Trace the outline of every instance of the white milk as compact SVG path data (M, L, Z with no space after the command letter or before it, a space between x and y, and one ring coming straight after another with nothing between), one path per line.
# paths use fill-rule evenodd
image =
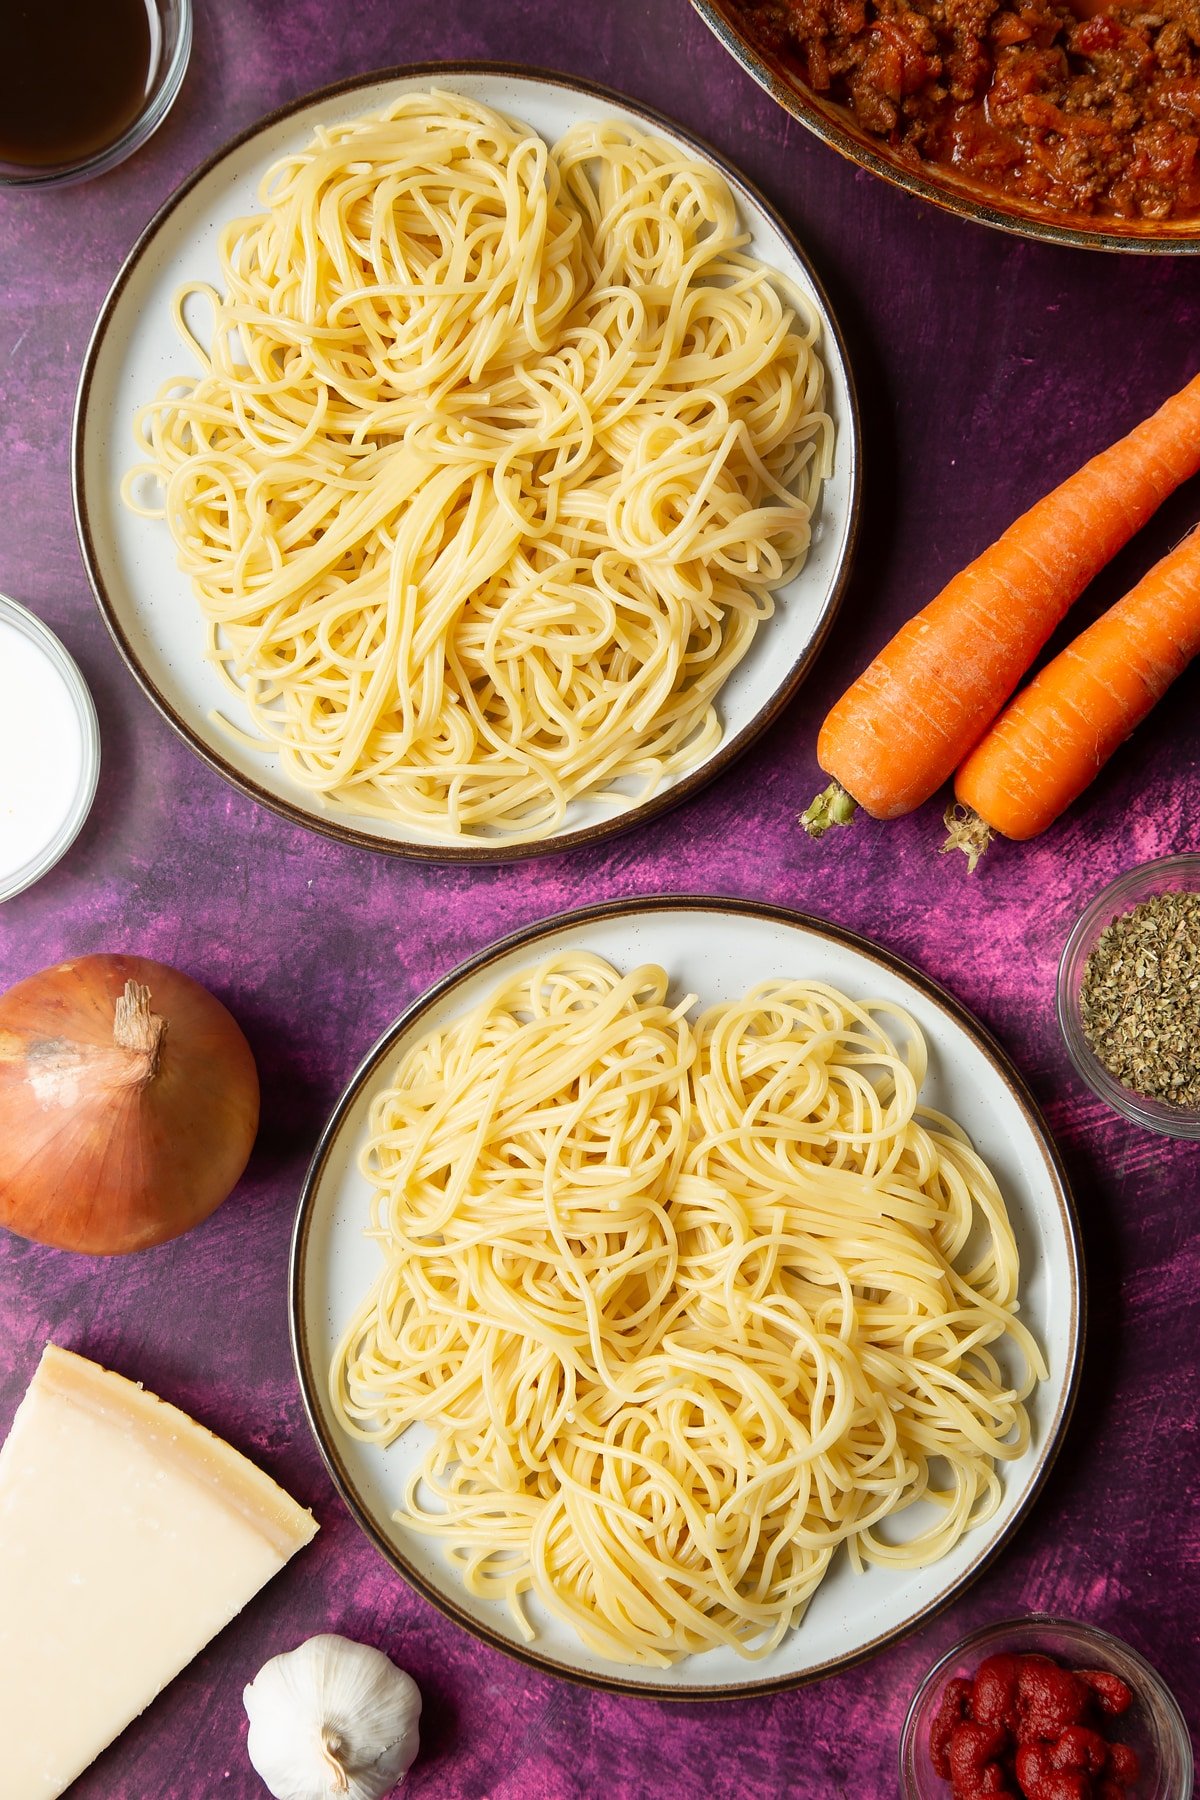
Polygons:
M84 777L84 730L77 699L48 651L10 620L0 615L0 889L53 842L73 811Z

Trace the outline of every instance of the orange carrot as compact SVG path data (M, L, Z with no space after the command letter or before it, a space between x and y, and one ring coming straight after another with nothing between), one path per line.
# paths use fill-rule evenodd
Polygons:
M1019 842L1043 832L1082 792L1200 650L1200 531L1195 531L1150 570L1132 590L1043 669L1003 713L962 764L955 780L956 799L971 810L965 817L952 805L945 818L950 834L943 849L963 848L973 869L993 830Z
M926 800L951 774L987 728L1079 593L1178 486L1200 468L1200 380L1199 375L1152 416L1033 506L897 634L829 712L818 739L818 761L834 782L801 817L807 831L817 837L832 823L849 823L857 804L880 820L902 816Z

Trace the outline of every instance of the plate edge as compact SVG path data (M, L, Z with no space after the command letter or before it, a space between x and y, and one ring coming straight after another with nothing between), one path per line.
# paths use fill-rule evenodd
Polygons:
M329 1476L355 1522L397 1574L448 1618L483 1642L539 1672L599 1690L666 1702L699 1703L759 1698L804 1686L858 1665L941 1615L989 1569L1029 1516L1061 1452L1079 1396L1087 1314L1086 1267L1077 1210L1069 1175L1040 1107L1012 1058L990 1031L951 992L896 953L849 929L796 909L728 896L652 894L596 903L560 913L514 931L457 965L411 1001L375 1041L352 1073L320 1135L302 1185L292 1234L288 1271L289 1336L305 1417ZM455 1607L452 1600L406 1563L374 1523L332 1444L328 1444L313 1398L314 1378L307 1352L303 1290L309 1229L317 1185L344 1117L395 1041L453 988L507 954L567 929L622 917L676 909L733 914L810 931L866 956L911 982L967 1032L991 1062L1022 1110L1049 1171L1064 1225L1071 1299L1068 1366L1061 1399L1048 1429L1042 1458L1018 1507L996 1539L966 1573L934 1603L854 1651L807 1670L717 1687L667 1687L571 1668L504 1637Z
M770 200L716 146L651 105L583 77L499 62L458 60L399 65L348 78L302 95L260 118L210 154L158 208L123 261L103 301L84 354L71 417L70 480L77 539L94 600L109 635L131 675L156 710L195 755L240 793L294 824L354 847L421 862L497 866L592 846L649 822L689 799L729 769L780 717L812 670L839 613L852 570L860 534L862 501L862 432L860 404L845 337L822 278L794 230ZM736 735L723 741L710 761L684 775L678 783L625 812L540 842L507 846L442 845L382 839L364 830L307 812L300 804L275 795L229 763L188 726L143 667L124 631L103 580L89 521L84 466L84 442L91 385L113 315L124 289L163 225L204 179L247 143L309 107L390 81L457 75L506 77L539 82L615 104L673 134L711 161L735 190L759 207L804 268L817 296L823 324L836 347L847 391L850 493L846 529L826 601L813 636L769 700Z

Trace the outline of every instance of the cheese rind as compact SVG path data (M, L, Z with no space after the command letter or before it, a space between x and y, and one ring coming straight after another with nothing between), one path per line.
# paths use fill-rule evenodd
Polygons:
M131 1382L70 1352L48 1345L0 1453L0 1741L5 1745L3 1791L26 1800L54 1800L315 1532L316 1521L248 1460L181 1412Z

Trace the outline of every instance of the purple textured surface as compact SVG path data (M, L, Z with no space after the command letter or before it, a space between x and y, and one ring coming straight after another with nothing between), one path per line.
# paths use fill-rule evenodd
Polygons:
M263 1792L245 1758L241 1689L266 1657L324 1629L377 1642L415 1674L425 1696L424 1745L406 1794L518 1800L600 1795L890 1800L903 1710L928 1661L973 1624L1040 1607L1091 1619L1125 1636L1165 1670L1192 1718L1200 1695L1200 1542L1184 1497L1197 1478L1197 1151L1129 1128L1090 1097L1071 1072L1053 1017L1055 961L1075 914L1100 882L1148 856L1196 845L1200 812L1193 671L1061 826L1031 846L997 846L979 876L937 856L939 806L887 827L866 821L814 848L794 823L817 784L816 723L867 652L1050 484L1127 428L1196 370L1200 269L1195 262L1119 260L1026 244L934 213L852 169L793 124L726 58L684 1L397 0L199 0L194 60L176 110L142 155L93 185L49 194L0 193L0 587L44 616L80 661L100 710L104 762L95 811L68 859L37 888L0 909L0 981L5 985L72 952L130 949L174 962L215 988L245 1025L264 1075L264 1127L245 1182L211 1222L181 1241L121 1262L85 1261L0 1234L0 1434L48 1336L95 1356L185 1407L255 1458L319 1515L320 1537L175 1683L72 1790L79 1800L248 1800ZM740 894L803 907L872 935L945 983L1007 1043L1046 1109L1076 1184L1092 1282L1092 1342L1077 1416L1055 1474L1015 1545L952 1611L858 1670L770 1700L684 1709L607 1697L529 1672L456 1629L387 1570L337 1502L306 1429L288 1351L284 1272L294 1202L316 1131L359 1056L406 1001L464 957L519 924L604 896L671 890ZM446 871L341 848L255 808L194 760L137 692L94 612L71 525L67 459L72 398L88 331L118 264L157 205L201 158L274 105L337 78L400 61L494 57L580 72L654 104L718 143L784 210L813 254L847 330L865 415L866 496L862 550L840 623L807 688L769 737L717 785L648 829L590 853L507 868ZM1194 486L1168 505L1081 605L1089 616L1178 538L1200 509Z

